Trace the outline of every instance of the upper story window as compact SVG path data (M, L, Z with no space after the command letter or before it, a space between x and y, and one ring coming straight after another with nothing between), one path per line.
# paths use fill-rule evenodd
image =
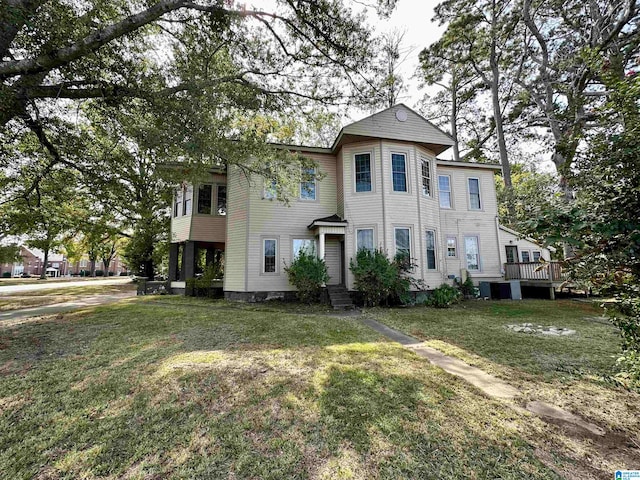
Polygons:
M209 214L226 215L226 185L220 185L204 184L198 186L197 211L198 214ZM213 195L214 189L215 187L216 196L215 198L216 202L214 205L214 199Z
M395 239L396 255L401 255L407 258L411 258L411 238L410 229L405 227L395 228L394 231Z
M422 185L422 191L423 195L428 197L431 196L431 181L430 168L430 164L428 160L423 159L421 163Z
M374 248L374 233L372 228L366 228L362 229L357 229L356 234L356 250L359 251L363 249L373 252Z
M368 192L372 191L371 166L371 157L370 153L364 153L354 155L355 171L355 176L356 192Z
M227 189L226 185L217 185L217 215L226 215L227 205Z
M183 198L183 213L182 211L183 216L192 214L192 205L193 187L189 186L184 189Z
M451 189L451 177L448 175L438 175L439 203L441 208L452 208Z
M532 253L533 258L533 262L539 263L541 259L541 252L539 251L535 251L535 249Z
M436 270L436 250L435 231L431 230L426 230L426 266L428 270Z
M183 195L183 189L178 189L180 190L176 190L174 198L173 214L174 218L180 216L181 212L182 201Z
M392 166L392 173L393 191L398 192L407 192L406 160L406 154L393 153L391 154Z
M198 192L197 213L202 214L210 214L212 209L212 193L213 185L209 184L203 184L198 187Z
M521 259L523 263L529 263L531 260L530 256L530 252L527 250L522 250L521 253Z
M468 178L469 199L469 203L470 209L475 210L481 210L480 188L479 183L479 178Z
M266 178L264 180L264 189L263 198L268 199L275 199L277 196L277 183L275 179L271 180L270 180Z
M316 187L315 168L311 167L312 168L306 168L302 170L302 178L300 184L300 198L303 200L316 200Z

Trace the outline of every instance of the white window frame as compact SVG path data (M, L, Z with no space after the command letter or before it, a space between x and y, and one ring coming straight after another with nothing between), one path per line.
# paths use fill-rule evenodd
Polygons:
M463 238L464 252L465 268L470 272L482 272L482 262L480 246L480 239L479 235L469 234L471 235L464 235ZM475 238L476 240L477 255L477 259L478 269L470 269L468 260L467 255L467 238Z
M398 255L398 250L396 232L398 230L408 230L409 234L408 236L409 240L409 259L412 259L413 250L412 239L412 228L409 226L396 226L398 227L394 227L394 257Z
M275 180L271 180L267 178L263 178L263 199L268 200L273 200L277 198L277 184Z
M420 157L421 159L420 167L421 169L420 173L421 175L421 192L424 197L431 198L432 196L433 187L431 179L431 164L430 160L424 157ZM428 193L425 193L425 178L426 178L427 182L428 189ZM427 176L424 175L424 167L426 163Z
M194 189L191 184L183 189L182 210L182 216L189 216L193 215L193 205ZM189 205L189 208L186 206Z
M357 254L359 250L358 243L358 232L360 231L371 230L372 234L372 247L371 252L375 251L376 245L376 243L375 228L371 227L359 227L354 230L356 230L355 239L355 253Z
M468 206L469 210L477 211L481 211L483 204L481 190L481 183L479 177L467 177L467 190ZM475 208L472 204L471 195L471 180L476 180L478 187L478 202L479 206Z
M374 157L373 152L369 151L364 151L360 152L355 152L353 155L353 193L358 195L363 194L369 194L375 192L375 176ZM369 155L369 162L370 188L369 190L359 191L357 189L357 178L356 161L356 157L361 155Z
M278 263L279 253L279 239L276 237L261 237L261 254L262 258L261 263L261 275L279 275L279 267ZM266 253L265 242L274 240L275 244L275 257L274 259L275 263L273 272L266 272Z
M446 257L449 258L458 258L458 249L457 236L449 235L446 238ZM449 255L449 240L453 240L454 246L454 255Z
M453 204L452 183L452 179L450 174L438 174L438 193L439 207L442 209L453 209ZM440 177L447 177L448 181L449 190L448 191L440 189ZM442 192L447 192L449 195L449 206L442 206Z
M425 229L425 269L429 271L437 271L438 269L437 239L436 230L434 229ZM429 267L428 250L429 252L427 239L430 233L433 235L433 243L434 263L434 267Z
M532 258L531 251L528 249L521 249L520 252L520 261L523 263L530 263L532 262ZM524 259L524 255L525 254L528 256L528 260L525 261Z
M391 181L391 189L392 193L405 194L410 193L410 183L408 163L408 158L409 156L407 152L391 151L389 154L390 163ZM405 190L395 190L394 180L393 159L393 155L402 155L404 158L404 166L405 186Z
M311 175L313 175L313 182L309 181L304 181L301 177L299 187L299 200L307 202L313 202L317 201L318 196L317 167L311 167L307 170L312 171ZM303 184L313 183L313 198L303 198ZM305 175L305 169L303 167L301 170L301 175Z
M183 190L182 188L180 189L176 189L174 196L173 215L174 219L175 218L182 216L182 204L183 194Z
M542 252L539 250L533 250L532 253L532 261L536 263L539 263L542 258ZM538 257L536 261L536 253Z

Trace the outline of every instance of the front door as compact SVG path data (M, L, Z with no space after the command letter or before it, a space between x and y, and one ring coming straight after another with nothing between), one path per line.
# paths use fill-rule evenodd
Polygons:
M507 263L517 263L518 261L518 251L517 246L506 246L506 259Z
M341 244L339 240L327 239L325 246L325 264L326 264L329 277L328 285L338 285L342 283L341 275L342 267L342 263Z

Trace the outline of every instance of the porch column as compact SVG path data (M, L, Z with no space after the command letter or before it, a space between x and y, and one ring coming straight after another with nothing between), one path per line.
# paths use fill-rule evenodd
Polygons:
M196 245L194 241L188 241L184 243L183 266L183 271L184 275L183 279L185 280L190 278L194 278L195 272Z
M319 250L318 255L319 253L319 258L323 260L325 259L325 233L321 232L320 234L319 232Z
M178 268L179 260L178 256L179 252L179 243L170 243L169 253L168 276L170 281L174 281L178 280Z

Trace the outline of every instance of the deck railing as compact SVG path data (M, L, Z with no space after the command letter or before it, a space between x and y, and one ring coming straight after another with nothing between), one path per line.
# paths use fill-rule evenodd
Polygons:
M505 280L514 280L518 279L523 280L560 281L564 280L564 276L560 262L547 262L543 263L535 262L527 262L525 263L508 263L504 264L505 276Z

